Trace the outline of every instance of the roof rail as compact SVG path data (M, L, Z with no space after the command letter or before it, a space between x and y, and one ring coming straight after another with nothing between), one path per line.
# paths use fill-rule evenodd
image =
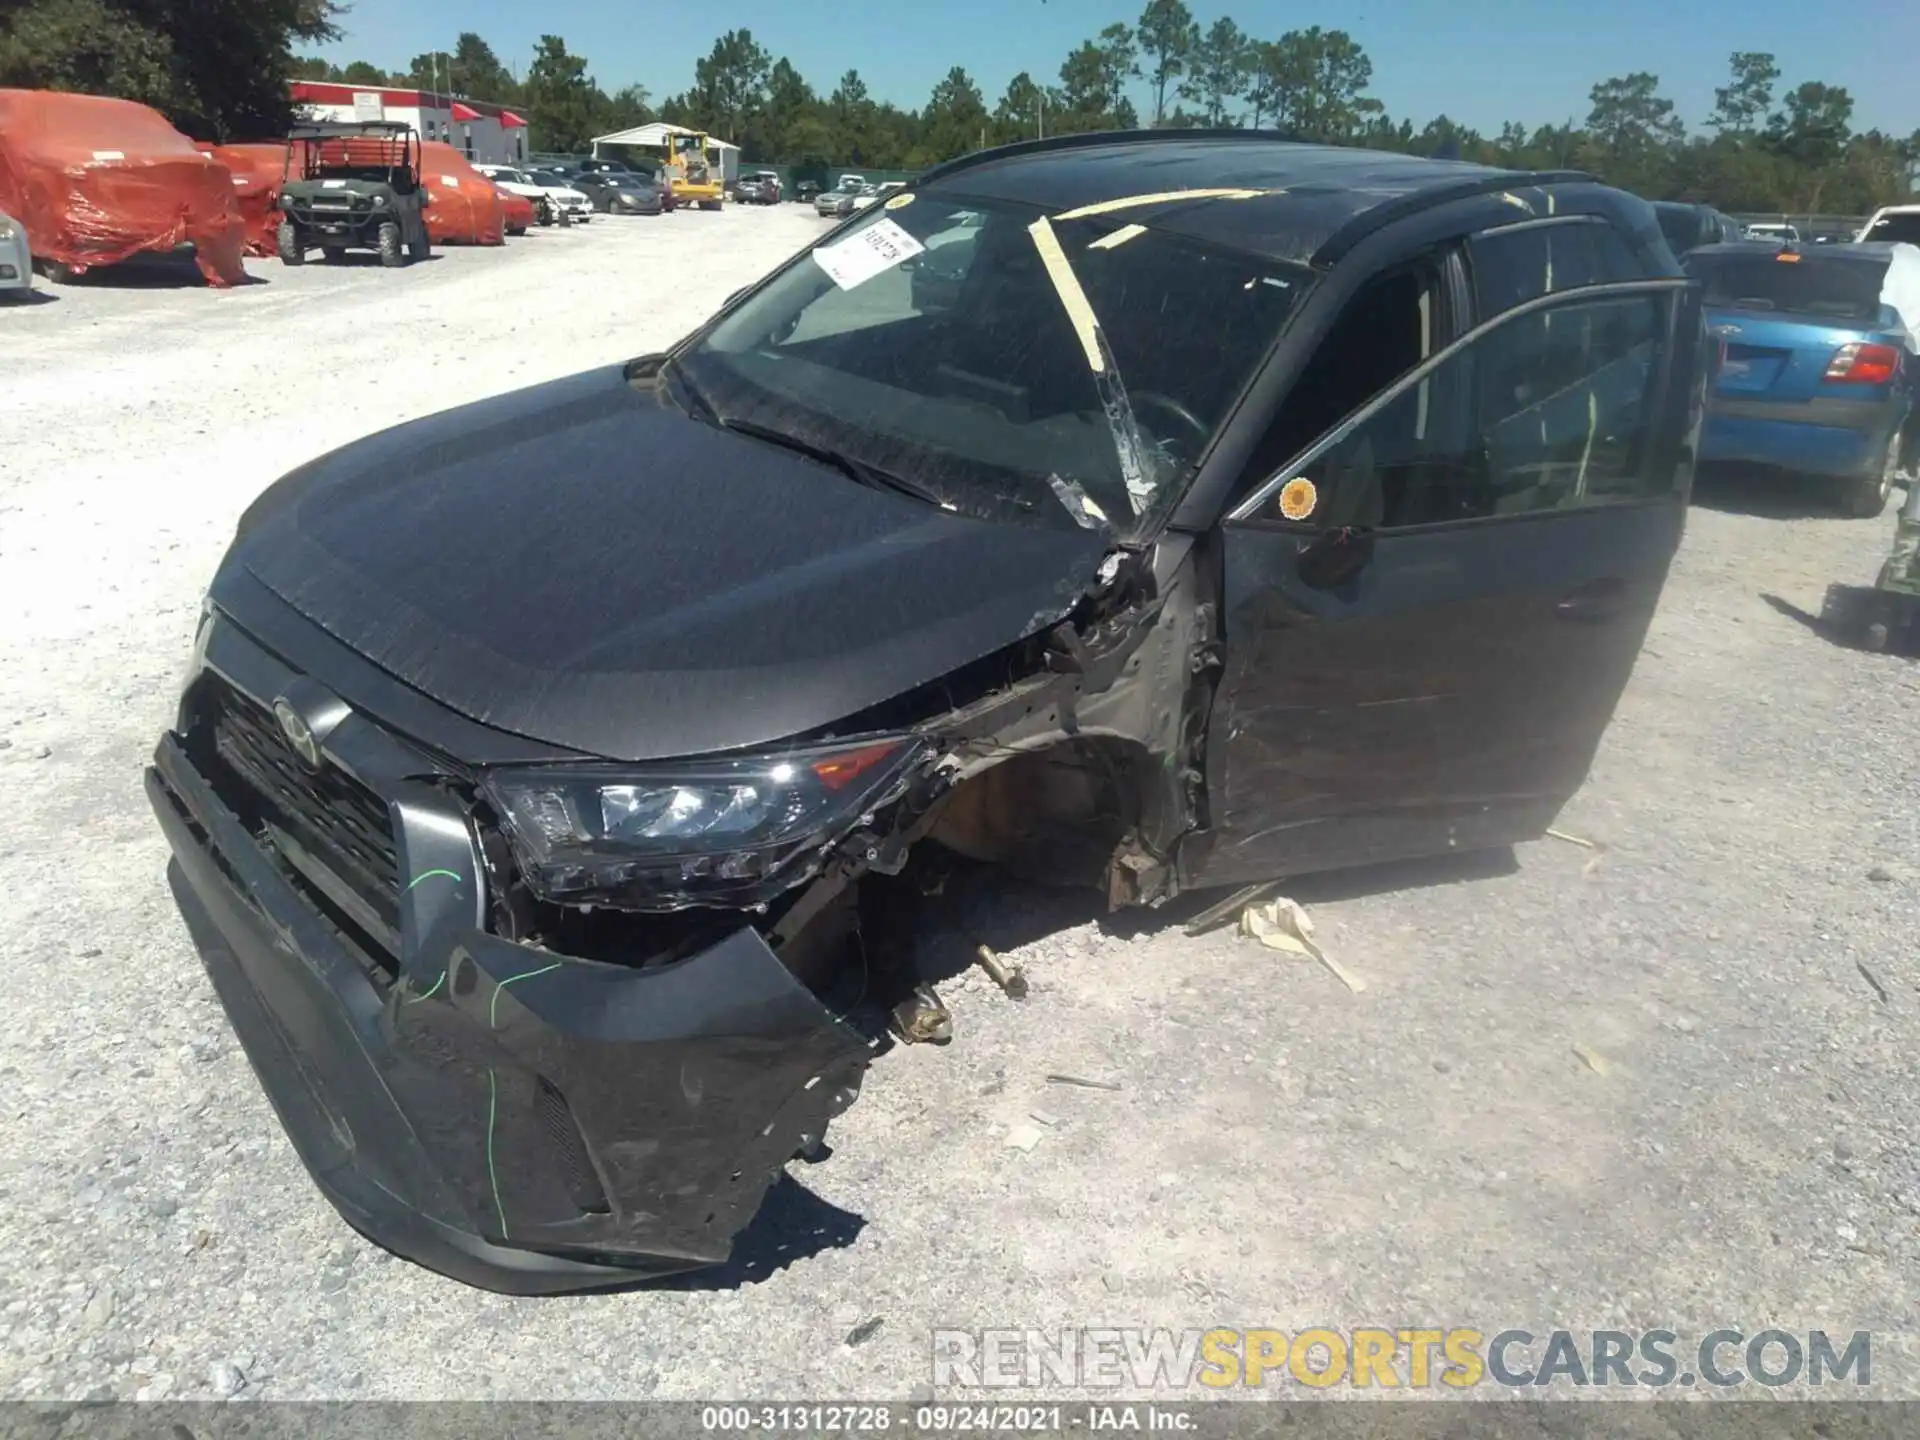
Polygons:
M1495 169L1492 173L1470 177L1395 198L1360 212L1333 233L1315 252L1310 261L1317 266L1332 264L1351 251L1360 241L1406 215L1440 205L1488 194L1547 185L1600 183L1589 173L1571 170L1539 171L1503 171Z
M1195 140L1224 141L1255 141L1313 145L1328 143L1308 139L1294 132L1232 128L1145 129L1086 132L1016 142L970 153L922 172L918 180L922 183L1005 158L1125 143L1173 143Z

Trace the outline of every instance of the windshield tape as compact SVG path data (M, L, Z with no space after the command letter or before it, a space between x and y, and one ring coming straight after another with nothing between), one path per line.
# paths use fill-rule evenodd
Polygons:
M1084 348L1099 398L1112 432L1124 484L1135 516L1144 512L1159 488L1158 467L1151 461L1118 370L1095 313L1050 221L1043 216L1028 228L1048 276Z
M1138 224L1128 224L1089 243L1088 250L1103 250L1115 248L1124 243L1146 233L1146 227Z
M1029 231L1050 280L1085 351L1090 369L1099 375L1108 367L1099 333L1098 320L1049 220L1043 216L1029 227Z
M1110 521L1104 512L1077 482L1062 477L1056 473L1048 476L1048 484L1072 517L1082 528L1104 532L1110 530Z
M1118 198L1090 204L1060 213L1055 218L1061 220L1084 219L1137 207L1203 200L1245 200L1268 194L1281 194L1285 191L1239 188L1215 188L1157 192Z

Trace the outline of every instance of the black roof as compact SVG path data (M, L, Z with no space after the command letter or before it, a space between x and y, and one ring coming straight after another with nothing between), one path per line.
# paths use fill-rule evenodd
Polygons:
M1123 220L1285 260L1310 261L1343 227L1383 207L1420 208L1460 196L1589 178L1572 172L1534 173L1353 148L1299 143L1273 133L1245 131L1153 131L1065 137L983 151L926 172L920 184L939 184L981 199L1024 203L1059 212L1145 194L1210 189L1243 189L1267 192L1250 199L1177 199L1121 212Z

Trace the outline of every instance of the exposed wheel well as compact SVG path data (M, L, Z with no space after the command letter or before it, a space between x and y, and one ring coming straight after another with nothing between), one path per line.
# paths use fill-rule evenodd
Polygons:
M1105 886L1107 872L1120 848L1139 831L1145 782L1153 764L1143 745L1113 736L1065 737L997 759L958 782L941 803L940 812L925 837L967 858L998 865L1042 884Z

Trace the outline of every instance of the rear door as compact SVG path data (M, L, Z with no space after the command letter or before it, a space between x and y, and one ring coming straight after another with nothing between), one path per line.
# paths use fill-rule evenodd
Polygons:
M1477 290L1483 322L1320 437L1233 510L1223 533L1225 668L1209 729L1210 838L1189 871L1191 884L1228 884L1535 838L1582 782L1643 640L1683 526L1702 341L1699 312L1685 280L1659 277L1553 292L1553 270L1515 277L1483 259Z

